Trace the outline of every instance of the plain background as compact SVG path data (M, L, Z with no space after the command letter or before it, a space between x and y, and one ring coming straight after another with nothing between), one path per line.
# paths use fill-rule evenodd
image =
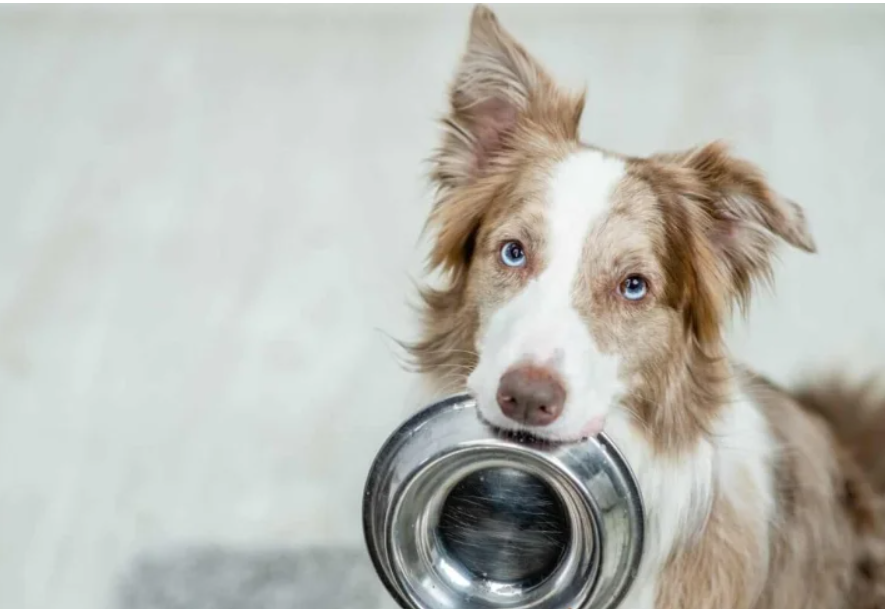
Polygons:
M420 231L432 197L425 176L450 75L464 44L470 7L336 7L0 8L0 606L18 609L92 609L109 603L117 576L143 551L205 543L247 548L361 545L359 506L363 477L384 436L416 405L410 376L401 370L386 334L408 340L416 327L409 305L421 267ZM748 323L734 326L732 345L737 356L783 383L834 365L853 373L885 367L885 11L876 7L590 7L522 6L497 9L504 24L566 84L589 89L583 138L626 153L643 154L724 138L765 169L777 189L804 205L819 246L817 257L784 250L775 293L758 297Z

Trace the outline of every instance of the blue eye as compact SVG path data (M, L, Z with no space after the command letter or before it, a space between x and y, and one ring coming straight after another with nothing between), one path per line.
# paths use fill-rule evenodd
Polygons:
M619 287L619 291L624 298L631 301L638 301L642 299L647 295L648 289L647 281L641 275L631 275L622 281Z
M509 241L504 244L500 252L501 261L508 267L523 267L526 263L526 255L522 245L517 241Z

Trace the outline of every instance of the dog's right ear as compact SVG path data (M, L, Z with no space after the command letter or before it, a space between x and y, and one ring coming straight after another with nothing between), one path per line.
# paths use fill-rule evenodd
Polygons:
M551 135L575 139L584 101L582 96L572 96L559 91L552 80L534 59L500 25L493 11L479 4L472 13L467 51L462 59L450 91L450 110L444 121L446 131L443 144L435 158L434 179L442 189L464 185L481 173L496 156L508 148L516 131L522 126L553 131Z

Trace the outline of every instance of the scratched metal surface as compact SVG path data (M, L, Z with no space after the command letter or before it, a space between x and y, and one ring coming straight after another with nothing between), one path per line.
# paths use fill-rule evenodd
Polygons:
M378 329L405 338L413 328L406 299L420 264L419 233L430 201L422 162L436 141L432 118L443 109L444 89L464 39L468 6L425 8L0 8L0 549L0 606L21 609L92 609L116 602L119 587L181 580L175 549L215 544L236 554L222 568L245 577L264 563L249 548L273 547L287 557L317 546L360 547L359 498L369 461L389 430L415 405L409 377L401 371ZM885 255L882 169L885 165L885 12L861 7L733 8L501 7L504 23L567 83L589 86L584 137L605 146L637 154L723 137L767 169L778 189L805 205L822 253L815 258L784 252L776 296L760 298L749 321L733 331L734 352L779 380L790 380L814 364L871 365L885 360ZM319 574L299 580L300 607L319 589L339 590ZM199 571L194 580L211 599L224 583ZM146 572L142 556L159 548L157 557Z

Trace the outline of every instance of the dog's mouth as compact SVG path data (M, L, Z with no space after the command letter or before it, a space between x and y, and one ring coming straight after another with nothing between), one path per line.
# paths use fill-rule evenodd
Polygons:
M605 422L605 417L597 417L593 419L576 433L572 435L567 433L553 437L544 434L542 430L514 423L517 427L511 428L503 427L488 420L483 414L481 409L476 409L477 415L481 422L503 439L535 447L548 446L560 444L571 444L583 442L592 437L598 436L603 430Z

